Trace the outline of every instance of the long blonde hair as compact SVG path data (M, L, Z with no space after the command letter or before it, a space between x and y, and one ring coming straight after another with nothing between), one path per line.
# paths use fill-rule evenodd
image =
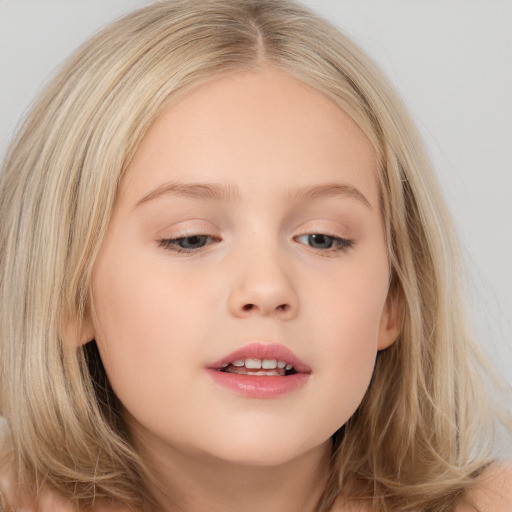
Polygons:
M185 93L216 77L244 69L279 68L327 95L351 116L368 137L380 158L379 184L392 273L391 292L404 309L402 334L395 344L379 354L370 388L354 416L335 434L330 480L318 509L327 512L337 496L371 498L374 511L451 510L478 473L492 460L493 421L476 371L480 358L467 328L461 290L458 253L452 228L415 128L387 80L361 50L326 21L291 0L163 0L133 13L106 28L77 51L38 99L8 153L0 180L0 412L8 421L11 446L20 481L54 487L86 511L96 499L111 498L133 507L156 507L146 487L144 465L132 447L118 407L93 343L78 348L64 338L62 326L66 318L86 318L91 270L106 230L120 181L139 144L156 118Z

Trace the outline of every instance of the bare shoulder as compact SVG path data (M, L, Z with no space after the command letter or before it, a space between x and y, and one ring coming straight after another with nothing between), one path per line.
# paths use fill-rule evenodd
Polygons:
M492 466L485 470L476 481L475 485L468 493L466 503L460 505L455 512L475 512L475 507L478 512L508 512L512 511L512 463L501 463Z

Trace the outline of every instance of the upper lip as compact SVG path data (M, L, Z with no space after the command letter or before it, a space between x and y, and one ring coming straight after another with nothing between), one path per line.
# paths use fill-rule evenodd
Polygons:
M250 343L244 346L221 359L207 365L210 369L218 369L237 360L243 360L248 358L257 359L271 359L284 362L291 364L296 372L305 373L311 373L311 368L299 358L289 349L283 345L277 344Z

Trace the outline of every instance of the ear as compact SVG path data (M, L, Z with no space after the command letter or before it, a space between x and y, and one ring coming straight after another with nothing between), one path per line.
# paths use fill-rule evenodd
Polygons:
M396 289L393 287L388 291L388 295L383 310L379 327L378 348L379 351L387 348L395 342L401 332L403 321L403 314L404 310L403 305L403 301Z
M79 346L84 345L95 338L95 330L90 313L85 311L84 318L80 320L75 312L75 315L70 314L64 315L65 319L61 325L60 332L63 343L69 347L73 347L75 348Z

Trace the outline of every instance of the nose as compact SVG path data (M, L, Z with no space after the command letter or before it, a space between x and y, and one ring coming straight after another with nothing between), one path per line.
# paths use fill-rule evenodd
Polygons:
M298 314L299 302L298 296L294 288L291 270L275 251L258 251L258 254L246 255L238 254L232 265L232 284L228 301L228 308L231 314L240 318L245 318L253 316L274 317L283 320L291 320Z

